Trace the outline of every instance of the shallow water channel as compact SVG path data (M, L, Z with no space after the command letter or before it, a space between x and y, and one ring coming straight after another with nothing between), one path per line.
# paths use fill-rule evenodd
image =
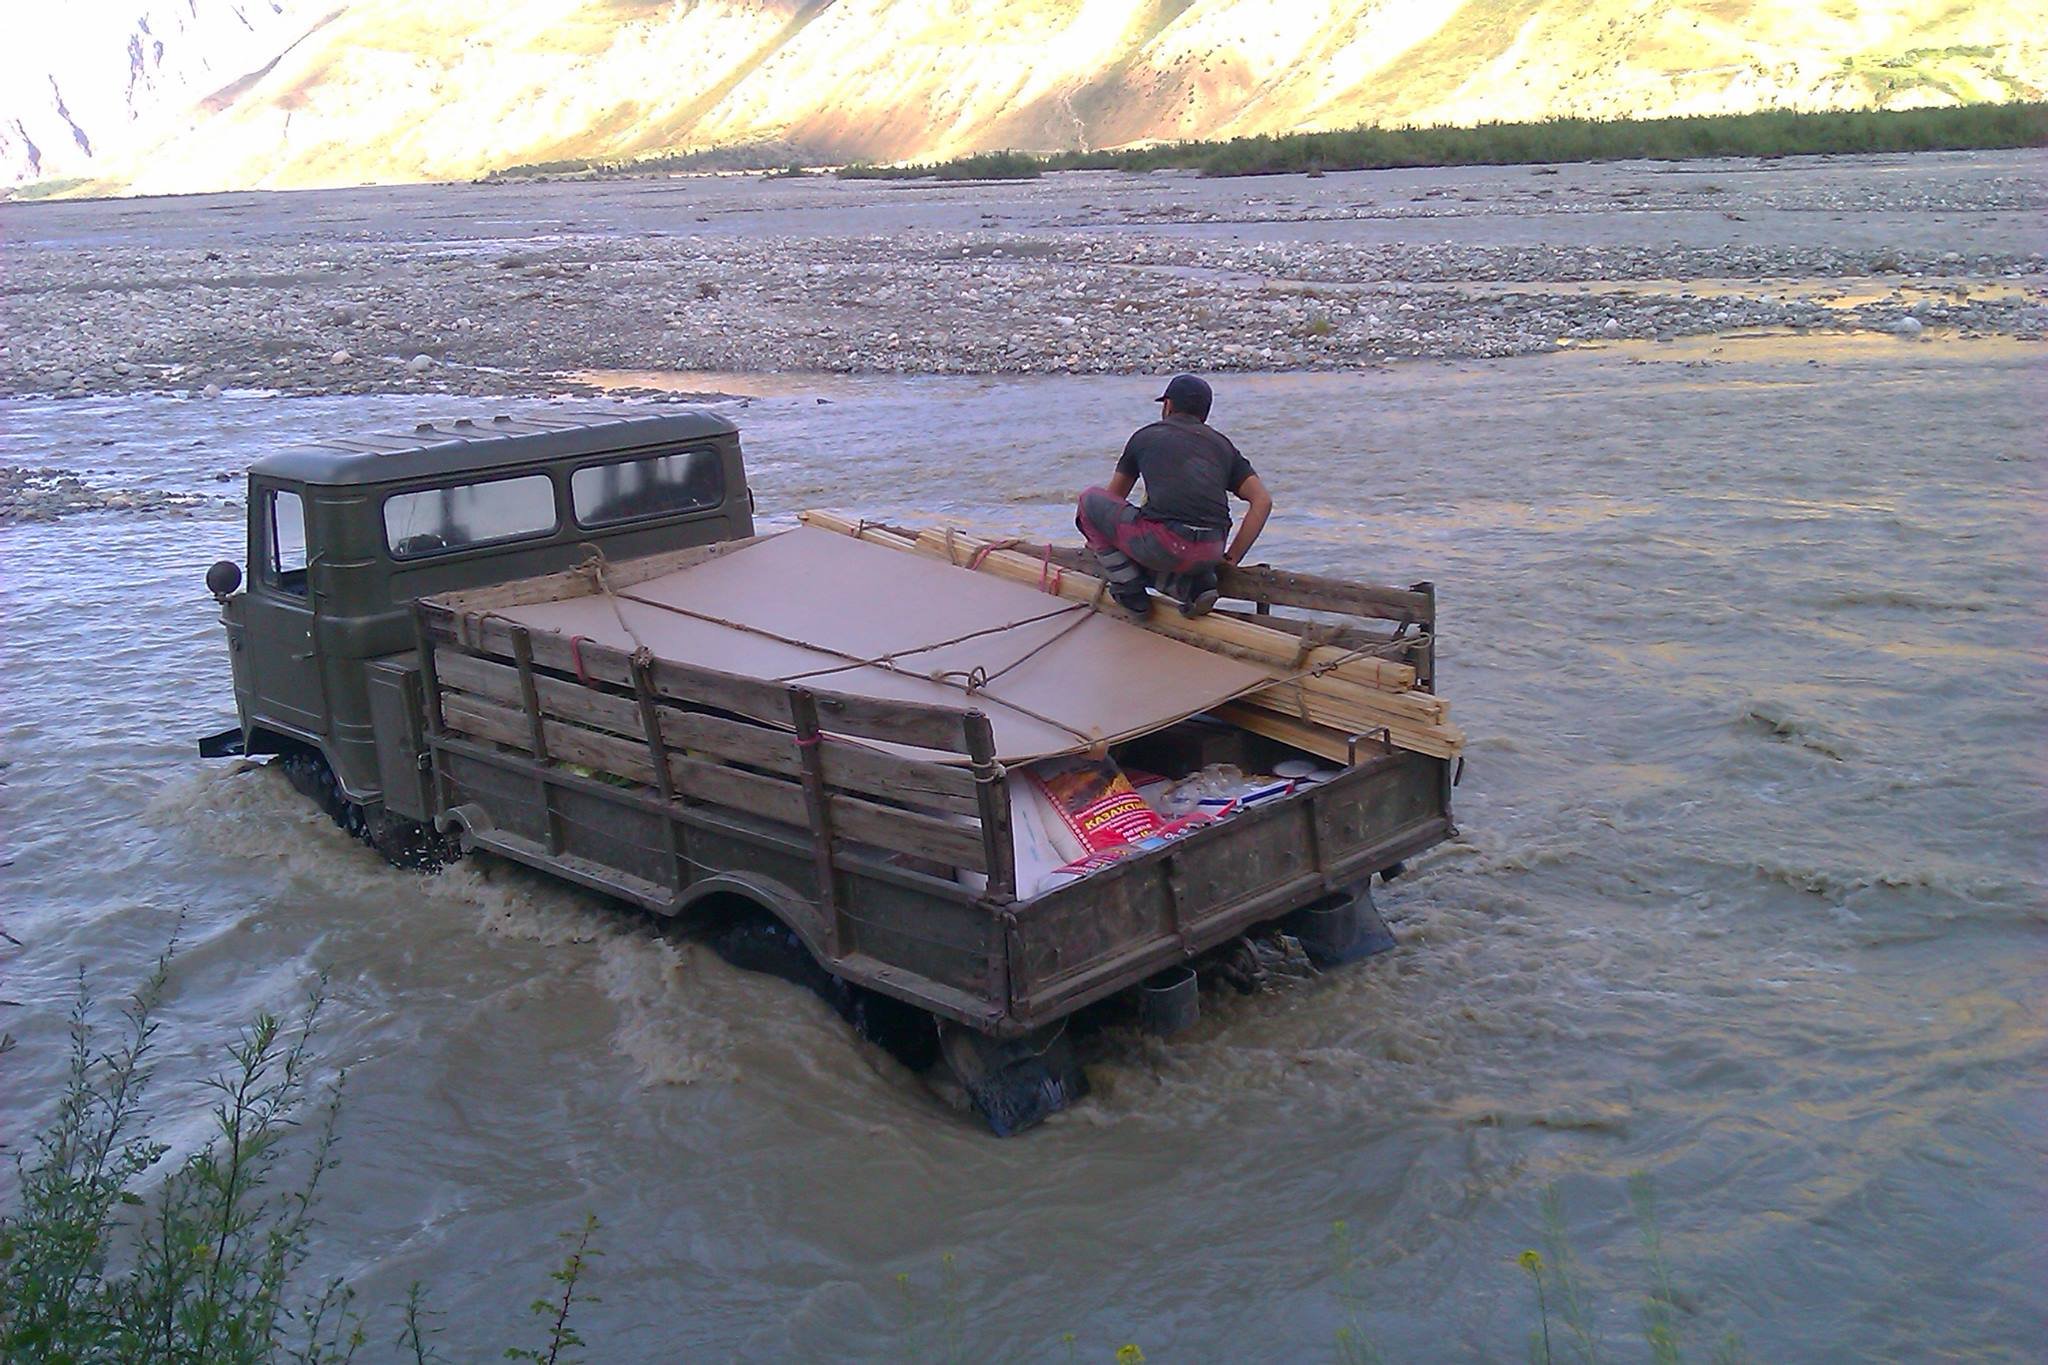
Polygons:
M1 1063L0 1139L15 1147L53 1111L77 971L114 999L184 921L166 1006L160 1105L178 1142L203 1133L202 1078L240 1022L329 981L320 1066L348 1073L342 1132L313 1269L355 1279L381 1356L408 1282L427 1282L454 1359L496 1355L587 1211L603 1222L581 1326L596 1359L1061 1358L1067 1332L1087 1360L1134 1341L1155 1361L1322 1358L1352 1321L1394 1359L1523 1359L1536 1310L1514 1255L1539 1239L1538 1193L1556 1181L1613 1359L1637 1358L1644 1269L1624 1180L1649 1173L1692 1347L1738 1331L1758 1359L2026 1359L2048 1309L2037 1199L2048 1170L2044 716L2042 350L2019 344L1737 340L1345 375L1226 379L1216 415L1274 488L1280 509L1259 557L1288 566L1440 587L1443 689L1472 739L1457 808L1464 832L1380 897L1403 942L1397 953L1255 997L1210 996L1196 1031L1168 1042L1112 1034L1091 1055L1092 1098L1021 1140L991 1140L806 995L535 875L477 858L435 879L394 872L311 813L276 774L200 763L189 741L232 715L224 646L200 577L214 557L242 557L237 513L95 514L0 529L0 794L4 1025L22 1044ZM1072 490L1101 477L1153 392L1145 380L851 380L779 380L734 403L764 516L829 504L896 519L1058 532ZM95 482L238 495L214 476L297 437L469 412L462 400L228 397L214 402L151 398L0 402L0 463L67 467Z

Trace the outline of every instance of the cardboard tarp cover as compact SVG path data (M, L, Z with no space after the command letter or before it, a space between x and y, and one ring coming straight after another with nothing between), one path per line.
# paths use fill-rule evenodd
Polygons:
M554 602L508 607L492 613L537 630L555 631L631 651L644 645L659 659L833 692L983 711L991 721L1000 761L1012 764L1080 750L1155 730L1272 681L1274 672L1163 637L1080 604L981 573L809 527L764 538L723 556L616 590Z

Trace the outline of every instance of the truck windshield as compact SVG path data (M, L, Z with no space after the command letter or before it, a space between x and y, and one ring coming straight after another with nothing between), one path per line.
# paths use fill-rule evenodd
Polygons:
M447 553L474 546L551 534L559 526L553 481L547 474L537 474L393 494L383 504L388 548L394 557L404 559Z
M571 478L571 497L576 520L582 526L591 527L717 506L724 498L722 464L715 450L702 449L589 465L575 470Z

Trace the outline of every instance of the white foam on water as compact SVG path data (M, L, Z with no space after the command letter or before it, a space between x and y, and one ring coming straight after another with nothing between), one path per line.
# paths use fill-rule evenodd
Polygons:
M613 1035L618 1048L633 1062L644 1084L689 1085L707 1081L735 1081L740 1075L733 1045L733 1025L747 1016L728 1014L732 993L717 977L725 965L704 960L714 956L701 946L677 943L649 932L608 935L598 942L597 974L606 995L620 1013Z

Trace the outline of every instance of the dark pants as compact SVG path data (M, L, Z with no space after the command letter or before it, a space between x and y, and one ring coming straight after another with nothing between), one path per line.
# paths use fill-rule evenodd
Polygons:
M1085 490L1079 499L1076 524L1089 548L1093 551L1113 592L1126 593L1155 585L1183 601L1189 600L1223 560L1225 532L1185 526L1144 517L1142 510L1098 487Z

